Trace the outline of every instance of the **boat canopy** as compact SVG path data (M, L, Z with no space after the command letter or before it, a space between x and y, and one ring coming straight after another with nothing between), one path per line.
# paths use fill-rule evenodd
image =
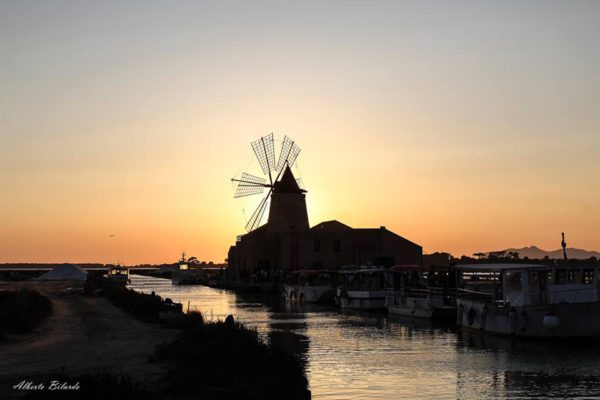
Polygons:
M536 270L557 268L549 265L537 264L466 264L464 265L456 265L456 269L460 271L479 272L498 272L512 270Z
M290 272L290 274L301 275L313 275L326 274L330 274L334 272L335 271L329 270L311 270L305 269L307 270L297 270Z
M449 266L437 266L433 265L429 266L417 265L395 265L388 270L395 272L417 271L430 272L449 272L450 268Z
M337 273L340 274L352 274L371 273L377 273L389 271L387 269L383 268L372 267L370 268L360 269L356 269L338 270Z
M421 265L394 265L396 266L392 266L389 270L395 272L413 271L415 270L424 271L428 268Z

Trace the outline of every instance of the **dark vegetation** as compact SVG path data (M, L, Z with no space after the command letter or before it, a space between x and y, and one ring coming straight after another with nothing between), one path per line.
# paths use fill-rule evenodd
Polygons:
M84 291L89 294L102 294L118 307L146 322L160 322L164 327L182 329L181 336L173 342L158 346L155 355L150 359L168 362L170 367L166 379L167 388L164 394L174 398L229 399L310 399L307 381L301 361L283 349L265 344L258 336L257 332L234 322L233 317L229 316L225 322L205 323L201 314L197 312L184 314L179 306L154 294L144 294L133 291L102 277L89 278Z
M552 259L547 256L541 259L537 259L525 257L521 257L518 252L512 251L492 251L494 252L482 253L484 252L474 253L472 257L464 255L459 258L457 258L446 252L439 252L423 255L423 261L424 265L441 265L464 264L489 263L524 263L547 264L562 264L567 263L570 265L597 265L599 260L595 257L591 257L587 259L570 259L567 261L560 259Z
M101 373L87 374L79 376L72 376L61 373L47 377L34 381L43 383L46 389L38 391L30 392L23 398L29 400L44 399L55 400L53 399L84 400L100 400L111 399L144 400L152 398L142 387L134 382L129 375L124 374L106 373ZM78 382L79 390L48 390L53 380L70 385L76 385Z
M154 294L143 294L127 288L121 284L117 283L98 275L87 276L89 277L84 286L84 293L88 295L103 295L112 303L136 318L146 322L152 322L157 323L163 320L168 321L175 325L172 327L193 327L198 321L202 322L202 317L192 313L188 316L180 312L182 305L173 303L170 299L166 299ZM172 314L171 318L165 318L164 314Z
M282 347L269 345L262 341L255 330L251 330L234 321L233 316L229 316L225 322L205 323L199 312L183 313L180 305L156 295L138 293L99 275L89 275L84 290L87 295L104 296L113 304L142 321L161 324L166 327L180 329L181 333L178 339L170 343L159 345L149 362L164 361L168 363L168 371L164 378L165 390L161 393L148 393L128 375L119 373L92 373L80 376L71 376L60 373L41 378L47 389L52 381L66 382L69 386L79 382L79 390L40 391L28 392L26 399L129 399L192 398L222 400L229 399L256 399L263 400L296 399L311 399L302 361ZM36 291L22 290L17 292L9 291L0 292L0 332L19 333L31 331L52 311L50 300Z
M0 281L23 281L38 277L46 272L46 270L22 271L4 271L0 270Z
M45 320L52 312L52 303L47 297L34 290L24 289L16 291L0 291L0 340L4 337L3 333L20 334L31 332Z
M240 324L233 321L233 317L229 316L225 322L209 323L184 331L178 339L171 343L158 346L156 352L156 359L170 362L171 367L168 376L168 393L178 396L217 400L234 399L259 399L263 400L296 399L310 399L310 393L307 388L307 381L300 360L286 351L266 344L260 340L256 331L247 329Z

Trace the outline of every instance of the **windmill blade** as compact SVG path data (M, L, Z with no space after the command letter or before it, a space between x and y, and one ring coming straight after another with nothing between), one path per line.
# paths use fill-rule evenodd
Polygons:
M251 184L265 185L266 183L266 179L261 177L256 176L246 173L242 173L242 177L239 181L244 183Z
M297 144L286 135L283 142L279 158L276 169L277 172L281 172L286 163L291 167L292 166L301 150Z
M234 195L234 198L238 198L263 193L264 191L264 186L248 185L242 183L240 184L239 184Z
M299 179L296 179L296 181L300 189L305 189L303 184L303 180L301 178L297 178Z
M244 172L243 174L242 172L242 177L239 179L234 179L236 178L230 179L234 182L240 182L240 184L252 185L257 186L269 187L271 185L267 185L267 181L265 178L261 178L260 176L251 175Z
M266 197L261 201L256 209L250 218L245 227L248 232L249 232L257 228L260 224L262 220L268 199L271 191L270 190Z
M235 198L243 197L261 193L263 193L265 188L271 186L266 183L266 179L252 175L247 173L243 173L241 179L232 179L233 182L239 182L235 192L234 197Z
M265 175L268 175L272 184L271 172L275 167L275 160L274 145L273 134L271 133L251 143L254 152Z

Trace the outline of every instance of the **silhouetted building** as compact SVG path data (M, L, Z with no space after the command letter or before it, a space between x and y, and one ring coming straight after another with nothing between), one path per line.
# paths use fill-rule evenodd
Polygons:
M239 276L248 276L258 270L274 270L278 269L291 270L311 268L335 268L352 265L366 265L389 266L401 264L422 264L422 247L382 227L373 229L355 229L335 220L323 222L309 229L305 197L306 192L299 187L288 166L279 181L274 184L269 211L268 223L246 234L239 237L235 245L230 247L228 258L230 271Z

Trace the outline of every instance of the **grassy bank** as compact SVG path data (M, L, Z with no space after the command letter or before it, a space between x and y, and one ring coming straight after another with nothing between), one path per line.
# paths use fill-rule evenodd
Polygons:
M0 291L0 339L2 341L3 333L16 334L28 333L32 331L42 323L52 312L52 303L47 297L34 290L24 289L16 291L9 290L5 291Z
M101 295L105 297L112 303L136 318L146 322L156 323L161 321L161 313L176 312L181 310L180 306L175 304L169 299L164 299L157 295L153 294L143 294L127 288L121 285L101 276L93 276L88 278L84 288L84 292L89 295Z
M103 278L95 278L86 284L86 294L101 294L116 306L145 322L159 323L168 328L178 328L182 332L174 342L158 345L152 360L167 362L169 367L165 380L166 389L164 393L158 394L155 398L196 398L220 400L229 399L258 399L262 400L289 399L311 399L307 381L301 361L283 349L269 346L259 338L257 332L235 322L230 315L225 322L205 323L200 313L196 312L185 314L168 299L164 299L154 294L143 294L129 289Z
M225 322L209 323L183 332L180 338L169 344L158 346L156 353L157 359L169 361L171 367L168 374L169 393L186 398L194 394L197 398L218 400L233 399L260 399L264 400L293 399L310 399L310 393L307 388L308 384L301 363L291 354L268 345L260 340L256 331L247 329L243 325L233 322L233 317L229 316Z

